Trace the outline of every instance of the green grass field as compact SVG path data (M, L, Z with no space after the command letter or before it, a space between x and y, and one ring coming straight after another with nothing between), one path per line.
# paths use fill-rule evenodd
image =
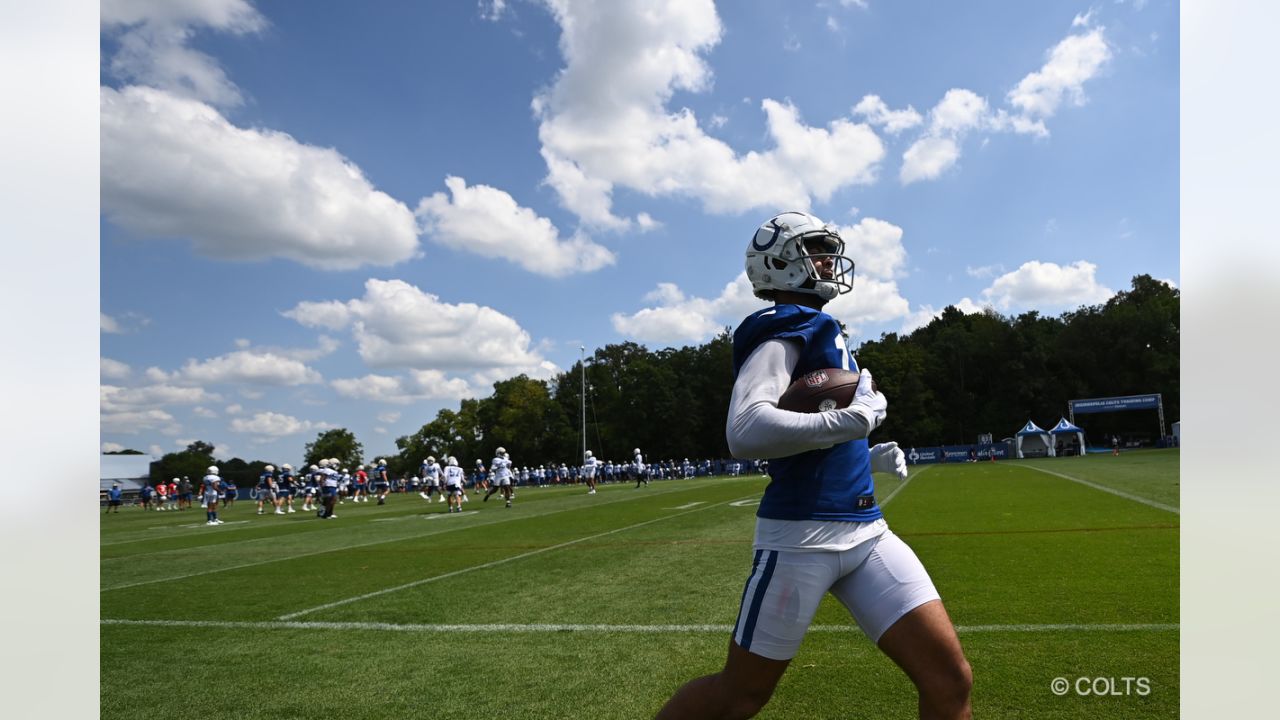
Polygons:
M578 488L519 489L513 509L473 497L464 514L449 515L415 495L395 495L386 506L345 503L328 522L307 514L257 516L252 502L241 501L221 515L228 524L206 528L202 509L146 513L132 507L101 519L100 704L102 718L650 718L681 682L720 668L750 562L754 510L766 479L745 477L602 486L595 497ZM891 527L919 554L943 596L974 670L973 706L976 718L1141 718L1178 716L1178 452L1172 450L1070 458L918 467L906 482L877 475L877 492ZM860 633L830 595L762 718L915 718L915 693L907 678ZM1085 681L1090 694L1053 694L1052 680L1113 677L1113 686ZM1132 680L1125 695L1125 678L1147 678L1145 695Z

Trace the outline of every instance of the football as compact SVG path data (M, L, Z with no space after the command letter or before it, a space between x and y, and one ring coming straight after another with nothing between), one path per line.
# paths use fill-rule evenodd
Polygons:
M807 413L822 412L848 406L854 397L859 380L859 373L839 368L827 368L806 373L791 384L779 399L778 407L784 410Z

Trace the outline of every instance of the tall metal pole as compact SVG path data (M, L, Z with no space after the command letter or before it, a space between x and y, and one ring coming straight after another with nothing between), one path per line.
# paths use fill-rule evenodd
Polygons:
M585 358L585 346L580 346L580 356L581 354L580 367L582 380L581 415L582 449L581 461L585 462L587 438L585 423Z

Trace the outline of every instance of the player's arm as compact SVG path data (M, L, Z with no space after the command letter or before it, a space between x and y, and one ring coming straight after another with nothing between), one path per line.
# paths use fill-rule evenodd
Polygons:
M887 402L882 394L871 389L870 374L864 371L853 401L848 407L819 413L798 413L777 408L778 400L789 385L801 351L795 343L774 339L763 343L753 351L741 368L732 391L726 429L729 448L735 457L756 459L786 457L808 451L827 448L839 443L864 438L884 420Z

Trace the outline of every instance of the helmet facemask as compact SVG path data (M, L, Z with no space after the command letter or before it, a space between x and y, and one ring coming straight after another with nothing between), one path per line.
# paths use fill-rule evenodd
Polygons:
M852 290L852 281L854 270L854 262L844 254L845 243L836 233L812 233L795 238L808 279L795 291L813 293L827 301ZM824 279L818 269L819 263L829 258L832 263L832 276ZM825 246L822 252L811 251L805 243L819 241Z

